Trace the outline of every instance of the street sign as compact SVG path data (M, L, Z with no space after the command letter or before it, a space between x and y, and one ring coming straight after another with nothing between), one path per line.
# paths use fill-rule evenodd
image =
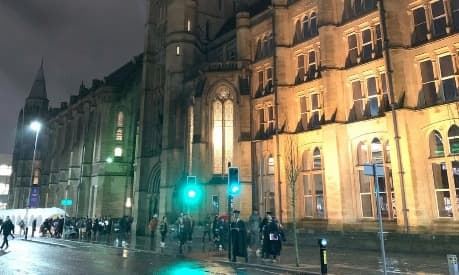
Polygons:
M383 177L384 177L384 166L379 164L367 163L365 163L364 166L364 175L370 176Z
M64 206L71 206L73 202L71 199L62 199L61 201L61 205Z

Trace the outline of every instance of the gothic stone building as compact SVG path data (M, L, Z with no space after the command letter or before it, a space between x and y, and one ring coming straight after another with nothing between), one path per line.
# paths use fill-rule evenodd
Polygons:
M144 232L149 217L155 213L173 216L180 211L190 211L198 220L209 214L226 212L227 163L238 167L243 191L233 202L246 218L253 209L273 211L285 223L292 220L292 197L297 199L296 215L302 227L316 227L337 230L376 230L378 200L386 229L419 232L458 232L459 207L459 152L458 99L459 0L412 0L402 1L350 0L264 0L241 1L219 0L149 0L144 54L88 90L82 87L80 94L59 110L46 111L46 97L39 102L47 124L37 165L41 175L36 182L40 189L40 204L46 206L57 205L60 198L70 197L79 203L70 212L76 215L133 215L138 234ZM21 158L15 153L15 180L11 189L14 208L25 198L20 192L28 189L30 180L19 168L21 163L30 168L30 154L24 153ZM203 201L195 206L185 206L180 192L189 175L196 176L198 184L204 188ZM377 166L378 177L368 176L364 169L367 162ZM298 172L296 191L292 189L291 169Z

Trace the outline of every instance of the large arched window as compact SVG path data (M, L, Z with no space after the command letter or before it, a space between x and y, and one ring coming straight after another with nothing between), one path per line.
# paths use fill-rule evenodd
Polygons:
M453 154L458 154L459 152L459 127L455 125L454 125L452 126L451 126L448 132L448 139L450 147L450 153Z
M443 139L441 135L438 131L434 130L430 135L429 140L430 152L430 156L433 157L437 157L444 156L444 152Z
M357 146L357 160L359 165L357 169L358 173L361 210L361 217L376 218L377 216L377 210L376 205L377 199L375 187L377 185L379 190L378 194L382 217L389 219L396 219L397 217L395 201L395 194L393 186L392 171L390 163L390 155L389 153L390 147L388 142L383 143L378 138L374 138L370 143L360 142ZM378 175L375 178L371 176L365 175L364 170L365 165L364 164L370 162L379 166L375 169L383 168L383 175Z
M446 218L459 216L459 163L456 159L459 152L459 127L456 125L452 125L447 132L450 153L445 155L444 148L445 141L439 132L435 130L429 135L430 159L432 167L432 178L435 191L434 193L436 204L436 210L438 217Z
M317 146L311 155L308 150L305 150L302 155L303 170L302 172L303 184L303 188L304 216L312 218L325 218L324 182L321 153L319 148ZM312 169L308 169L307 165L308 161L312 163ZM312 156L312 161L308 159Z
M232 98L231 98L229 89L225 86L221 86L217 91L212 105L213 123L212 122L213 150L213 174L221 174L225 173L228 162L231 162L233 157L233 138L234 116L234 106Z

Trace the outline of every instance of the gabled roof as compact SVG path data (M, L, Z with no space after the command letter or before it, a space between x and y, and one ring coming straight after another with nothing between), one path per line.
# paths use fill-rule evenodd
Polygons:
M44 74L43 63L43 59L42 59L40 67L38 70L28 98L40 98L47 99L46 84Z

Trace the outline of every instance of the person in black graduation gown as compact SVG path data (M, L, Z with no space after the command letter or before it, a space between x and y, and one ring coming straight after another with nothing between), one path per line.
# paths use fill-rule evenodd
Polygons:
M233 210L234 219L231 223L231 237L232 261L235 262L237 257L244 257L246 262L248 262L247 245L247 229L244 221L240 219L239 214L240 216L240 210Z

